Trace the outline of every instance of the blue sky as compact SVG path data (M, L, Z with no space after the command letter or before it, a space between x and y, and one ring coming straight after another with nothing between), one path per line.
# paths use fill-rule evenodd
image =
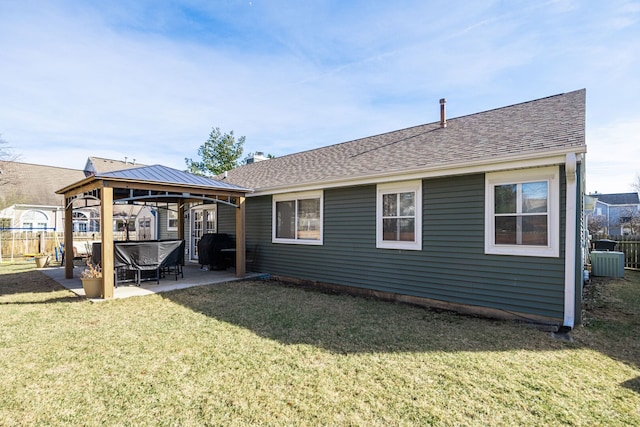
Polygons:
M451 118L583 88L587 88L587 191L628 192L640 169L640 1L609 0L605 1L554 0L550 1L274 1L253 0L205 1L117 1L68 0L22 1L0 0L0 134L22 161L81 169L90 155L186 169L184 157L197 158L198 147L206 140L212 127L246 136L245 152L262 151L278 156L439 120L439 98L447 98L447 116Z

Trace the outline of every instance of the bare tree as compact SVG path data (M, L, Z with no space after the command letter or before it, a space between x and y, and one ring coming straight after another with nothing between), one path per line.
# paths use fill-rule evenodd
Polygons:
M594 237L605 233L608 226L608 221L606 215L592 215L594 216L589 216L588 221L587 227L590 234Z
M18 156L12 153L11 148L6 140L2 139L0 133L0 186L6 185L11 182L11 175L6 172L8 172L10 163L16 161L18 158Z
M636 206L630 206L621 210L619 218L619 224L623 230L622 234L626 234L625 231L628 230L628 234L635 235L640 231L640 213Z
M18 156L12 153L7 141L2 139L0 134L0 188L5 187L5 189L0 192L0 210L1 210L16 203L18 197L15 190L14 186L10 186L10 184L15 184L15 176L12 172L12 163L18 159Z
M636 176L635 180L631 185L631 186L636 192L640 193L640 173L637 173Z

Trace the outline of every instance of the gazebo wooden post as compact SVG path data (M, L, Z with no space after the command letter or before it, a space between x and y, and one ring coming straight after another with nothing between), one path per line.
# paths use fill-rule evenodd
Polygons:
M102 187L101 192L101 243L102 249L101 256L102 278L102 295L104 299L113 298L114 294L114 250L113 227L113 188L109 187Z
M245 259L245 246L246 248L245 239L245 197L239 196L237 198L236 221L236 277L244 277L246 268Z
M65 202L64 235L64 258L65 278L69 279L73 278L73 269L74 267L73 262L74 258L73 247L73 203L70 195L65 194Z

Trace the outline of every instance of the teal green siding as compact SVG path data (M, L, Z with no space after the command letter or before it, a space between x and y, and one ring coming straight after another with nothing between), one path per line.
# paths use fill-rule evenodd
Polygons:
M247 245L259 245L256 270L272 274L414 296L558 318L563 317L564 279L564 259L489 255L484 255L484 174L423 180L423 251L376 249L376 185L324 190L324 244L320 246L277 244L271 243L271 227L272 205L270 196L247 198ZM564 183L560 195L564 201ZM561 213L561 223L564 219L564 208ZM561 233L563 242L564 230L562 226Z
M217 206L217 232L231 235L235 237L236 231L235 220L236 210L237 208L225 204L219 203Z

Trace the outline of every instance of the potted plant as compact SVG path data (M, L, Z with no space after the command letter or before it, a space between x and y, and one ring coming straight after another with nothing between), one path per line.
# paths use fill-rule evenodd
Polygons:
M102 291L102 274L101 269L99 265L94 265L87 259L87 267L82 272L80 276L85 294L87 298L97 298L101 297Z
M44 253L37 253L34 257L36 263L36 267L39 268L43 268L47 266L49 262L50 258L50 256Z

